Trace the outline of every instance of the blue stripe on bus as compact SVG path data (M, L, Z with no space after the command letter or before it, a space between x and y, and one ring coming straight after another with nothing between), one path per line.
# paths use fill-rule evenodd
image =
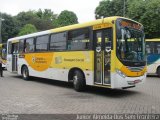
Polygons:
M149 54L147 57L147 65L148 65L155 63L159 58L160 60L160 54Z

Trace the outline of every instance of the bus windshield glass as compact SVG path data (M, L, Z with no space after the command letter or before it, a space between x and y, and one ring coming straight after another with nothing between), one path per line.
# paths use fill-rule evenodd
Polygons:
M117 22L117 56L121 61L125 63L128 62L141 62L145 61L145 50L144 35L142 26L140 24L127 20L122 19L118 19Z

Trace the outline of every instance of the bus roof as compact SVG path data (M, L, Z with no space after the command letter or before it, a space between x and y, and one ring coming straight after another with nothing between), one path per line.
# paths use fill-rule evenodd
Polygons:
M137 23L141 25L141 24L133 20L126 18L118 16L112 16L114 17L109 17L101 19L99 19L89 22L77 24L66 26L58 28L48 30L34 33L30 34L17 37L8 39L8 41L17 40L24 39L32 37L44 35L53 33L66 31L75 29L87 27L96 25L106 23L112 23L112 21L117 19L118 18L122 18L130 20Z
M152 39L146 39L146 42L151 42L152 41L156 42L160 42L160 38L156 38Z

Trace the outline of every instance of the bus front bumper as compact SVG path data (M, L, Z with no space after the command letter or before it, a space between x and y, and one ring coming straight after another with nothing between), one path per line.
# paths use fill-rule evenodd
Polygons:
M133 87L139 84L141 84L145 82L146 78L146 72L143 76L135 77L125 77L121 76L118 74L115 75L116 78L115 79L113 83L112 89L113 88L127 88L128 87L129 88L133 86Z

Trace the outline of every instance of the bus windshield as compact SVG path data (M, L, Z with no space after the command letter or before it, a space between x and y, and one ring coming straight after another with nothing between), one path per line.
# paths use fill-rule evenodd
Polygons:
M145 51L144 34L140 25L131 21L120 19L117 22L117 55L118 57L121 61L126 63L127 61L130 62L141 62L145 61L146 57L145 55Z

